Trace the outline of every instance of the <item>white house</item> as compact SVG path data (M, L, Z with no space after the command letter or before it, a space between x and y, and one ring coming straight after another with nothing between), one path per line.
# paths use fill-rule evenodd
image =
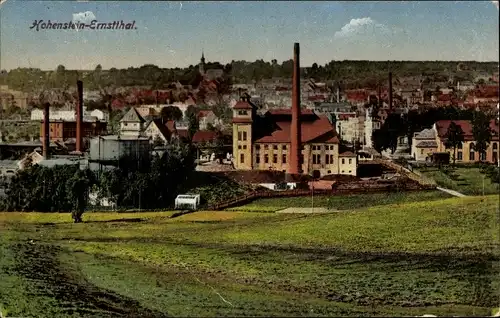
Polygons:
M120 135L138 137L143 136L144 127L145 121L135 108L131 108L123 117L120 121Z
M351 175L356 176L357 174L357 155L351 152L345 152L339 155L339 174L346 175Z
M75 121L76 119L76 110L55 110L51 109L49 112L49 116L50 120ZM83 118L93 117L100 121L105 122L109 121L109 114L100 110L86 111L84 107ZM44 111L40 109L35 109L31 111L31 121L42 121L44 118Z
M376 121L375 122L371 116L371 108L366 110L366 115L364 125L364 135L365 147L368 148L373 148L373 144L372 139L373 131L377 130L381 128L380 122Z
M426 161L429 155L436 151L437 151L436 132L434 129L425 129L421 131L416 133L415 133L412 139L411 155L415 161L421 162Z
M170 133L165 123L160 119L156 119L151 121L147 124L147 125L144 131L144 135L149 138L153 144L157 139L163 140L162 141L167 144L169 137Z
M213 111L209 110L201 110L198 114L199 125L199 129L202 130L206 130L209 124L216 127L222 124L221 120L215 115Z

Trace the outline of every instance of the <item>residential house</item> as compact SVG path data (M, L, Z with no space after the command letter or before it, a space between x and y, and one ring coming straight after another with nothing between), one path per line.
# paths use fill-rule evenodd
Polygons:
M210 125L214 127L221 125L221 123L220 119L216 116L212 110L200 110L197 116L198 117L199 125L199 129L202 130L206 130L208 127Z
M481 154L481 157L474 149L474 139L472 133L472 125L470 121L460 120L442 120L437 122L436 122L433 128L436 133L437 152L448 152L453 156L453 149L446 149L445 145L447 132L449 125L453 122L461 127L464 133L464 142L457 151L456 160L458 162L462 162L467 163L480 161L492 163L498 163L499 139L499 126L498 121L494 120L490 121L490 128L493 132L491 141L485 154Z
M341 140L351 143L358 141L364 141L363 128L359 128L364 126L364 125L359 116L358 117L355 111L350 113L341 113L337 114L336 119L336 130L337 130Z
M257 107L247 99L242 98L233 108L233 155L235 168L241 170L259 170L288 171L291 139L290 133L291 121L291 109L272 109L261 115L257 115ZM356 174L356 170L351 166L346 166L341 169L339 162L339 140L335 128L325 115L319 115L308 109L302 109L300 118L301 130L301 156L300 160L304 174L320 174L321 176L333 174L341 174L343 170L345 174Z
M339 174L356 176L357 172L357 155L351 152L344 152L339 155L339 161L340 159L339 168Z
M172 135L172 132L168 129L167 124L168 123L161 119L154 119L149 121L146 126L144 132L145 137L150 138L151 143L155 143L157 140L161 140L165 144L169 142Z
M133 136L137 137L142 136L144 129L145 120L139 113L135 108L131 108L123 117L120 121L120 135L127 136Z
M370 108L366 110L366 112L364 124L364 148L373 148L372 136L374 131L380 129L381 127L381 122L375 119L371 116L371 108Z
M415 133L412 139L411 154L414 160L419 162L428 161L433 152L437 152L436 130L432 129L426 129Z

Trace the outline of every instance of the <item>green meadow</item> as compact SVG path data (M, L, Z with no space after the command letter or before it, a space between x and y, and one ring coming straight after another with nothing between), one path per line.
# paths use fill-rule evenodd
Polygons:
M492 308L498 307L500 290L498 242L498 196L451 198L438 199L429 194L417 200L387 200L378 205L351 205L347 210L326 214L275 214L253 208L252 213L232 211L201 211L170 219L172 212L137 213L84 213L84 223L72 224L70 214L44 213L0 213L0 307L3 317L90 317L244 316L413 316L427 314L453 316L490 316Z

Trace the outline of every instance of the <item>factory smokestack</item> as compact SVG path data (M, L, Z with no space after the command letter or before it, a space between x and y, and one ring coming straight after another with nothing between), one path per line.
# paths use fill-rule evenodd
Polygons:
M50 128L49 124L50 116L49 114L50 110L50 104L45 102L44 107L44 114L43 131L42 152L44 159L48 159L49 158L49 154L50 148L49 150L50 144Z
M290 157L289 174L296 175L302 173L301 164L301 126L300 119L301 115L300 96L300 54L299 43L294 44L293 76L292 99L292 111L291 128L290 135L291 133Z
M389 72L389 109L393 110L392 109L393 105L393 97L392 80L392 72Z
M82 152L82 141L83 129L82 125L83 119L83 82L79 80L77 81L78 99L76 113L76 152Z

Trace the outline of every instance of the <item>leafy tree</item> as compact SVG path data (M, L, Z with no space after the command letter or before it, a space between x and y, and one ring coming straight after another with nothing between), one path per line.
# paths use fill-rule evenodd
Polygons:
M472 121L472 134L475 142L474 145L474 150L480 154L480 161L482 161L482 156L485 156L488 146L491 141L493 132L490 127L490 120L487 115L481 112L477 112L474 117Z
M174 106L166 106L161 109L161 111L160 115L165 121L170 120L178 121L182 119L183 118L183 114L181 110L178 107Z
M82 216L87 206L89 198L89 190L93 183L90 175L90 171L83 171L79 169L73 175L72 177L67 180L66 185L68 189L68 199L72 204L72 217L75 223L79 223L82 222Z
M447 150L448 149L453 149L453 163L455 166L456 158L456 150L463 144L464 140L464 133L461 127L454 122L451 122L448 128L445 136L446 140L444 144Z
M197 115L191 112L187 114L188 127L189 139L191 140L194 135L199 129L199 122L197 117Z

